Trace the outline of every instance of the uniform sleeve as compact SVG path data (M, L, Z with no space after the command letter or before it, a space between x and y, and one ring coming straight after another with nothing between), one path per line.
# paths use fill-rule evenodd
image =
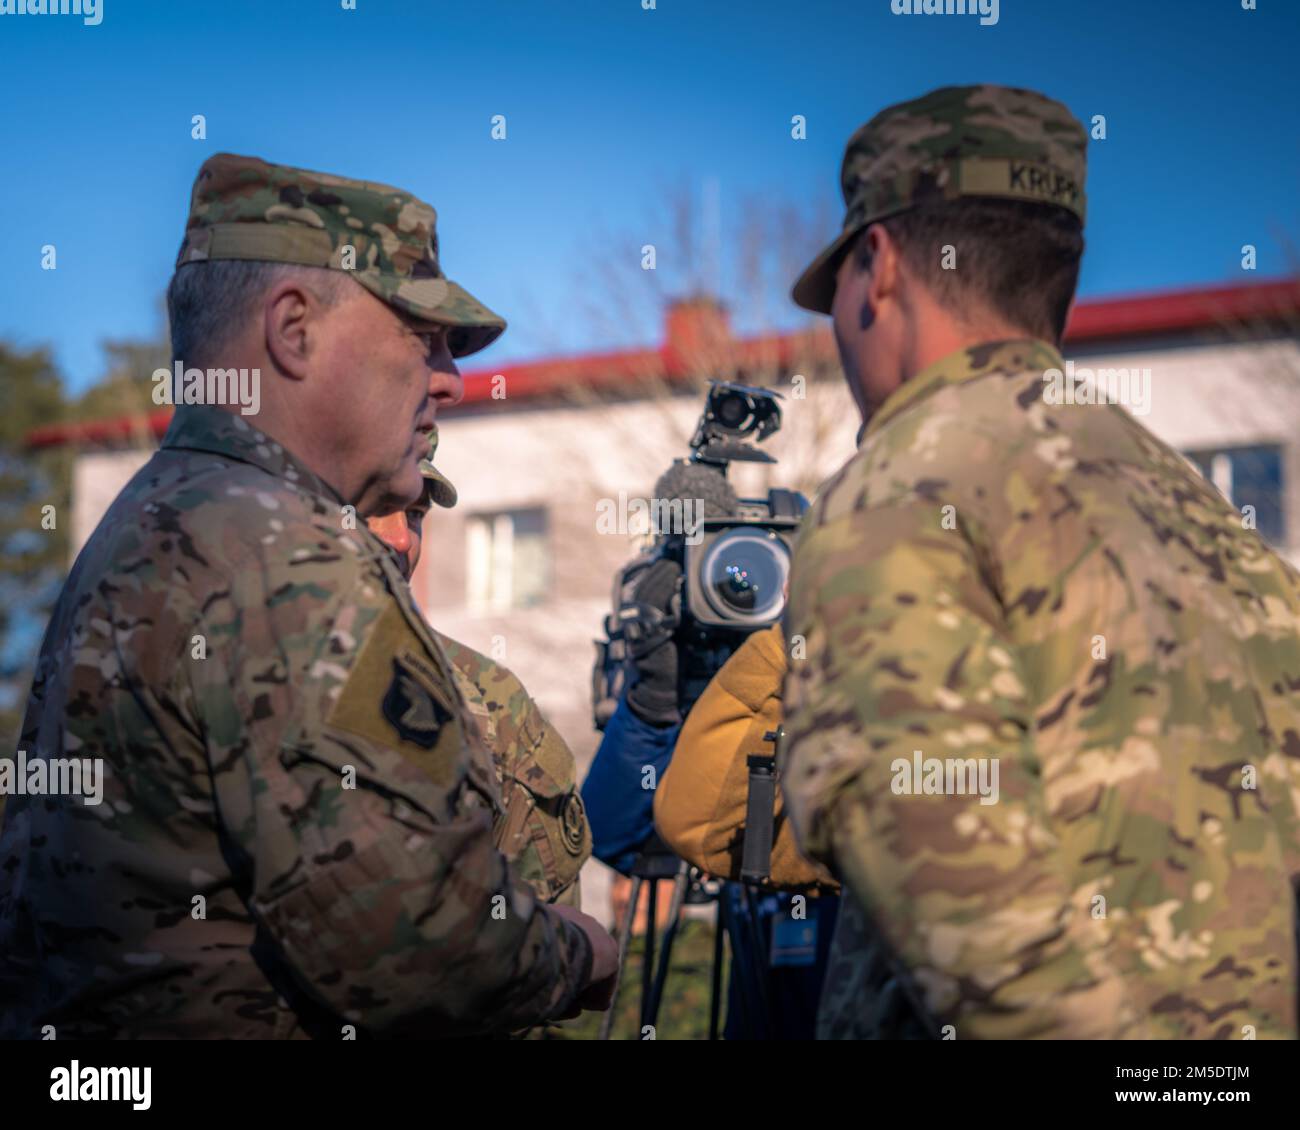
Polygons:
M1073 905L1048 820L1032 738L1030 680L1001 629L1002 611L970 527L944 529L940 504L914 496L869 508L843 488L811 513L795 557L786 626L792 664L785 685L784 789L804 850L832 866L871 916L939 1022L955 1024L957 1038L1022 1038L1061 1034L1103 1036L1120 1003L1117 981L1086 934L1086 913Z
M565 1013L589 977L592 955L585 934L542 906L493 845L494 790L475 778L476 764L467 755L467 721L441 649L431 647L379 576L348 559L355 551L315 534L287 563L252 560L237 570L229 600L212 601L203 613L214 661L198 665L196 693L205 728L221 824L229 833L249 908L272 945L274 960L293 988L332 1014L374 1035L448 1036L507 1033Z
M507 667L440 633L439 637L491 760L505 813L495 824L494 840L513 870L546 903L560 902L581 910L580 871L591 854L591 833L576 785L576 764L571 749L546 718L519 679Z

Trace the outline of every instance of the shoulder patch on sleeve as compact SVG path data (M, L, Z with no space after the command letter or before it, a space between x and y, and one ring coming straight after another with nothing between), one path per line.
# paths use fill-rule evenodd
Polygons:
M389 604L372 627L326 720L326 725L399 753L437 783L448 787L463 772L464 738L454 685L437 657L430 656L395 604Z

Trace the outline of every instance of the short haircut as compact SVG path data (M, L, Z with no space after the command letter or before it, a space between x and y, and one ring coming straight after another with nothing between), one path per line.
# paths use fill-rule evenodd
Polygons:
M987 313L1040 339L1059 345L1076 286L1084 244L1081 221L1072 213L1057 206L1036 202L979 197L967 197L918 207L880 221L897 245L907 267L945 308L966 321L976 320ZM867 241L859 236L853 253L858 269L870 267ZM946 246L955 250L955 268L944 269Z
M271 287L286 277L300 277L324 305L333 306L343 296L348 279L344 273L326 268L246 260L209 260L183 264L175 271L167 292L172 359L191 364L213 360L215 352L223 347L257 312L259 305Z

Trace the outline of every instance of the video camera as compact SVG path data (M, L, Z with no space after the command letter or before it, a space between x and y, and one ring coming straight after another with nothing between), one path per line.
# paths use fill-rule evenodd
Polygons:
M723 663L751 633L777 622L783 614L794 536L808 502L799 492L772 488L765 499L739 499L725 477L730 462L777 462L745 440L752 435L758 443L775 433L783 423L778 392L733 382L712 381L693 437L690 459L677 459L656 485L653 511L683 516L678 529L657 529L655 545L623 568L615 578L611 613L604 620L605 639L596 641L597 655L593 676L593 711L596 728L603 730L624 688L632 662L671 636L678 647L679 707L683 718ZM681 580L668 612L638 603L634 595L638 581L648 567L667 557L681 567Z

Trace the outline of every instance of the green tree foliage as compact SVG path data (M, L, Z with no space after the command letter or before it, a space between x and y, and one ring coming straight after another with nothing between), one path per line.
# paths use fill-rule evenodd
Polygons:
M80 398L69 398L48 349L22 350L0 341L0 556L0 742L11 750L16 743L30 681L32 663L69 564L72 467L78 451L71 445L27 446L32 430L54 424L124 416L140 418L141 426L134 442L151 445L156 441L144 426L145 417L158 409L153 400L153 370L169 366L170 352L165 333L157 340L116 340L103 343L105 372Z
M65 419L67 408L62 382L47 350L20 351L0 342L0 387L5 411L0 412L0 739L8 749L16 741L33 658L65 571L68 551L71 452L62 446L29 452L23 444L30 430Z
M158 410L159 406L153 400L154 383L151 376L157 368L170 368L170 348L166 341L110 341L102 342L106 363L106 374L85 392L70 409L70 418L77 420L91 420L117 416L146 415Z

